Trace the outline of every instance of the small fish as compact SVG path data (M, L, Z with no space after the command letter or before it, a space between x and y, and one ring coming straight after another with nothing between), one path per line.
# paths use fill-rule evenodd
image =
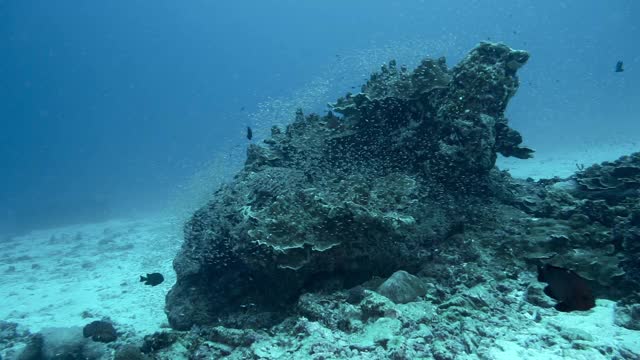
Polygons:
M247 126L247 131L246 136L248 140L251 140L253 136L252 130L251 127Z
M140 278L140 282L144 282L146 286L147 285L155 286L161 284L164 280L164 278L162 274L158 273L148 273L146 277L145 277L141 275Z
M586 280L574 272L570 270L548 264L542 265L538 265L538 281L544 282L548 284L544 289L545 294L559 301L555 306L556 311L568 312L576 310L587 311L595 306L595 299L590 286Z
M616 63L615 72L623 72L624 70L624 66L623 61L619 61Z

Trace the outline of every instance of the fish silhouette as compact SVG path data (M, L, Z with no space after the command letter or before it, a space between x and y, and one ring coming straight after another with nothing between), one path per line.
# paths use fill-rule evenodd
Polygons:
M246 136L248 140L251 140L253 136L253 133L251 127L247 126L247 131Z
M140 282L144 282L146 286L147 285L154 286L158 285L164 281L164 278L162 274L158 273L147 273L147 276L145 277L141 275L140 278Z

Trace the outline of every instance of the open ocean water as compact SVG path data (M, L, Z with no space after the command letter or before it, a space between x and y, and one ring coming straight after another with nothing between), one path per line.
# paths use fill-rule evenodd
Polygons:
M640 155L617 159L640 151L640 1L359 0L95 1L0 0L0 359L640 359ZM519 149L534 149L533 157L515 155ZM422 59L447 59L441 66ZM514 132L523 142L509 143Z

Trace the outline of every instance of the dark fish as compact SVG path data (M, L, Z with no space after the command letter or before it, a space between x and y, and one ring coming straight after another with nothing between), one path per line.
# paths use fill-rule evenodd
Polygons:
M149 272L146 277L142 276L140 276L140 282L144 282L146 286L147 285L155 286L158 285L164 281L164 278L162 274L158 273L153 273L149 274Z
M247 126L247 131L246 136L248 140L251 140L253 136L252 130L251 127Z
M544 289L545 294L559 301L555 306L556 311L568 312L576 310L585 311L595 307L595 298L593 295L592 290L587 281L574 272L563 268L545 264L544 266L538 265L538 281L544 282L548 284Z
M624 66L623 61L619 61L616 63L615 72L623 72L624 70Z

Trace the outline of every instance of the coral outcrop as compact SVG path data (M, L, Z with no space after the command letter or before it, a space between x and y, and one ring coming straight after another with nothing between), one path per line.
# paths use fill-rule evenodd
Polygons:
M640 264L637 260L640 256L640 173L640 152L613 161L594 165L580 171L566 179L551 179L538 182L520 183L514 187L516 205L532 216L522 227L524 237L512 239L511 244L529 259L539 260L552 265L572 270L590 281L598 296L628 302L640 301Z
M527 159L533 151L521 145L521 136L509 126L503 112L518 86L517 71L529 58L528 53L493 43L481 43L453 68L447 68L444 59L426 59L412 72L392 61L374 73L358 94L348 94L337 101L326 115L304 115L300 110L286 129L273 128L271 136L260 145L250 145L244 169L228 184L219 189L208 204L197 211L185 226L185 242L174 263L178 281L168 295L166 308L171 327L185 330L195 324L205 325L222 324L244 327L270 325L303 293L308 291L350 288L376 276L386 277L399 270L415 273L438 257L438 247L443 244L459 242L466 229L495 221L495 200L503 197L505 177L494 170L497 153Z

